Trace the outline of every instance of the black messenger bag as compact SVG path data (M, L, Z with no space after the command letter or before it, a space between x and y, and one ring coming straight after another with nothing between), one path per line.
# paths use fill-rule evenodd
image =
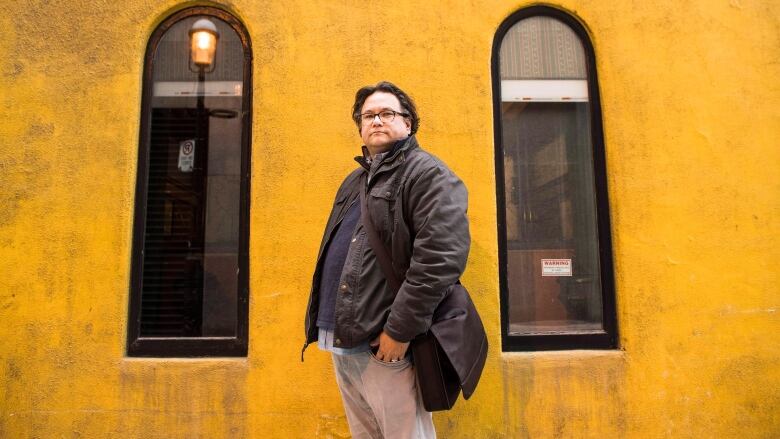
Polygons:
M418 384L421 390L425 410L431 412L452 409L461 391L460 382L457 374L435 337L429 331L412 340L410 345Z

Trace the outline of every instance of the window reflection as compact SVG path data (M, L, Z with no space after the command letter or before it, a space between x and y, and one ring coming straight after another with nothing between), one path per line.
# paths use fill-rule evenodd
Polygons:
M504 188L508 306L508 335L517 335L603 332L602 291L600 276L597 222L586 69L584 51L578 38L568 26L553 18L539 16L521 20L508 31L501 45L502 137L504 173Z
M200 73L191 64L189 31L193 23L204 16L194 16L182 20L173 25L160 40L154 59L152 107L150 125L149 165L140 324L140 337L236 337L239 259L242 128L242 97L244 50L238 35L227 23L215 17L208 17L217 27L219 36L213 69Z

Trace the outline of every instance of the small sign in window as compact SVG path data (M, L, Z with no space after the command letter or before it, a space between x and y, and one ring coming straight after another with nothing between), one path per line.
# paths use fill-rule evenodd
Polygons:
M195 139L183 140L185 141L180 142L180 146L178 162L178 167L181 172L192 172L193 167L194 163Z
M571 259L541 259L542 272L542 276L572 276L572 268Z

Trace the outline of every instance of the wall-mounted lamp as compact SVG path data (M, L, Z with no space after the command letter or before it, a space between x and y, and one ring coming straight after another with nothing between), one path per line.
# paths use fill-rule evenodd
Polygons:
M205 69L210 67L213 70L217 44L219 33L214 23L208 19L203 18L194 22L189 32L191 43L191 61L200 69Z

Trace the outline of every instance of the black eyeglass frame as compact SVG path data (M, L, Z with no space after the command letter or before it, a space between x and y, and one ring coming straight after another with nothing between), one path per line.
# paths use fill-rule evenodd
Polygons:
M390 123L394 121L396 115L400 115L405 118L412 116L407 113L397 111L387 109L389 110L383 110L378 113L371 113L369 112L360 114L360 119L363 124L373 123L377 115L382 123ZM392 113L392 117L388 120L383 120L382 113ZM365 119L369 115L373 116L369 119Z

